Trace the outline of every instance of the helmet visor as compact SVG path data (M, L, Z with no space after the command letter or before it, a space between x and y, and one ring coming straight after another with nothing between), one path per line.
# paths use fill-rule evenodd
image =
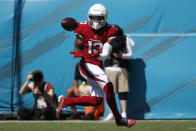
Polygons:
M104 20L104 16L91 16L93 15L89 16L90 20L95 21L95 20L100 21Z

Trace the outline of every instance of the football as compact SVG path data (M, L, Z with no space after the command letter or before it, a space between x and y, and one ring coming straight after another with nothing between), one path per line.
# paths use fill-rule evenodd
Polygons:
M66 30L69 31L73 31L78 27L78 23L77 22L74 18L68 17L66 18L64 18L61 22L62 27Z

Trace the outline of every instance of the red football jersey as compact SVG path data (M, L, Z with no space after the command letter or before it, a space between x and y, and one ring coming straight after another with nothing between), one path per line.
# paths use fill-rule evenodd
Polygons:
M108 24L99 30L97 31L93 31L89 25L87 21L83 21L78 24L78 28L73 32L76 34L78 34L83 37L83 53L86 54L91 55L95 54L98 50L103 48L104 43L111 37L112 37L116 36L116 32L117 30L116 26L113 26ZM97 59L99 58L93 57L89 58L83 57L82 60L84 60L86 63L90 63L98 65L98 66L103 67L103 62L99 60Z

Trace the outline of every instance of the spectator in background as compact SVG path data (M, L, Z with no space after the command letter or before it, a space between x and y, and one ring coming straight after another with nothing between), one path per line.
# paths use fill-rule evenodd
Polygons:
M35 100L35 103L33 109L26 109L22 108L18 110L18 119L23 120L49 120L56 119L56 114L55 116L57 105L57 99L55 94L54 93L54 89L51 83L44 81L44 77L42 71L38 70L33 71L35 72L30 72L27 77L27 79L20 89L19 92L20 95L24 95L24 94L32 92Z
M134 42L129 36L125 35L124 34L122 29L118 26L117 27L117 37L112 41L113 49L111 55L108 59L106 59L104 63L105 69L106 74L107 74L114 86L114 93L116 93L117 92L119 97L121 109L121 115L123 118L127 118L127 113L126 115L127 109L127 93L129 90L128 74L130 67L130 61L129 61L132 57L132 46L134 46ZM105 121L112 120L114 119L114 117L111 110L109 108L109 113L107 117L103 120Z
M82 96L90 96L90 86L86 84L86 79L85 81L81 75L80 76L79 67L79 62L75 67L75 72L74 76L73 87L68 89L67 92L67 97L70 98ZM66 119L83 119L92 120L96 120L100 119L100 116L103 116L104 112L104 100L100 106L85 106L85 117L83 118L81 118L77 111L76 107L75 105L71 105L72 115Z

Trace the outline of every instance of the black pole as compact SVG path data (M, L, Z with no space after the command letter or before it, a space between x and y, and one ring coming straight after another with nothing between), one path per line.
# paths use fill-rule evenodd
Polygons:
M20 57L19 53L20 53L19 47L20 33L21 14L22 12L23 0L15 0L14 18L13 25L13 41L12 46L13 44L12 53L12 68L11 77L12 75L11 82L11 96L10 111L13 112L14 112L14 102L13 104L14 98L14 91L16 80L16 74L21 75L19 74L20 64Z

